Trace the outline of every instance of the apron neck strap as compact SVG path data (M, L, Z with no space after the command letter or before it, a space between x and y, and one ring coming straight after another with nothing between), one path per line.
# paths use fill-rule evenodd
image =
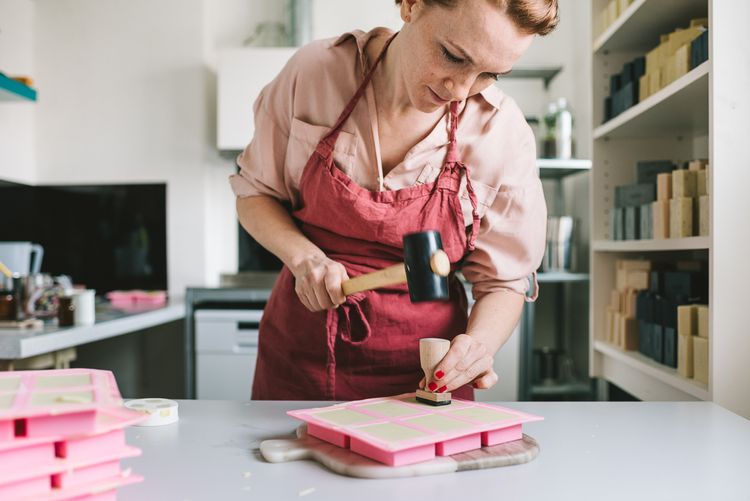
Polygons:
M332 149L338 137L341 128L353 111L353 110L362 96L371 80L376 69L385 56L387 50L391 43L399 33L396 32L386 41L380 53L370 69L366 73L364 79L360 85L356 92L342 112L331 131L321 140L321 143L325 143Z
M458 111L459 101L452 101L449 106L449 138L448 151L446 157L446 163L456 163L460 161L458 153L457 141L456 136L458 124Z

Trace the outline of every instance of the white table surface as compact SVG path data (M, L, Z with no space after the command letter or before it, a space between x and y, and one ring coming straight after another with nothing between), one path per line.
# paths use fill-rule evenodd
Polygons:
M299 422L285 414L286 410L328 405L314 402L237 402L180 400L180 422L162 427L134 427L127 430L128 443L143 449L143 456L123 461L124 466L145 477L145 482L119 490L119 500L279 500L292 499L345 501L446 500L615 500L653 499L664 500L750 500L750 422L710 402L516 402L504 405L546 417L544 421L525 425L524 431L538 440L542 452L533 462L517 466L402 479L380 480L349 478L331 472L309 460L276 464L265 463L257 450L262 440L289 436Z

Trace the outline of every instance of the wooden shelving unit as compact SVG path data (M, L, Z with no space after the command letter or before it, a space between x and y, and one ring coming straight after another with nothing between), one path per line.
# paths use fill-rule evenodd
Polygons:
M750 276L750 225L747 221L750 205L746 187L750 185L746 132L750 106L747 84L750 79L750 65L737 63L745 60L746 19L750 16L750 2L723 2L719 0L635 0L612 26L592 41L593 128L593 165L591 173L591 220L592 226L590 307L590 375L613 383L642 400L710 400L750 418L750 401L743 381L750 381L750 338L747 334L747 303L743 290ZM709 385L681 377L677 372L636 352L624 351L604 342L605 307L615 283L614 266L617 259L637 257L660 259L700 259L709 262ZM634 183L636 161L654 159L688 160L694 158L709 158L710 236L663 240L611 241L608 213L613 204L615 185ZM688 25L690 18L709 18L709 60L655 94L604 124L603 98L609 94L609 75L619 72L623 65L658 45L660 35ZM604 8L608 0L592 0L593 18Z
M694 135L708 133L708 86L710 62L705 62L671 84L594 130L594 140L603 139L650 137L668 131L674 134L683 133Z
M646 52L658 44L660 35L673 30L676 26L686 26L691 19L705 16L707 9L707 0L635 0L619 17L611 26L594 40L593 47L594 54L601 54L607 52L637 51ZM594 20L599 10L601 2L594 2Z
M709 249L711 244L710 237L690 237L686 238L676 238L672 239L616 241L607 239L605 240L595 240L592 244L592 250L600 252L647 252L670 251L705 250Z

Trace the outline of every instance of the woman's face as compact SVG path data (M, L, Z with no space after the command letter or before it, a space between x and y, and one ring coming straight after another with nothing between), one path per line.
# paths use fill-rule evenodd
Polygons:
M402 30L402 52L400 67L412 105L423 112L432 112L451 101L460 101L478 93L494 83L499 76L510 71L516 62L530 45L534 35L521 32L508 16L487 0L460 0L455 8L449 9L437 5L427 6L420 0L403 0L401 14L405 24Z

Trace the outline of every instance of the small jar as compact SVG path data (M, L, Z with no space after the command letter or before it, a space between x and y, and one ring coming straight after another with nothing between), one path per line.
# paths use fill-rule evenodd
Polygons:
M16 316L16 309L15 298L14 294L12 290L0 290L0 321L14 321Z
M73 297L68 295L59 297L58 310L57 315L59 327L64 327L73 326L75 322L75 305L73 299Z

